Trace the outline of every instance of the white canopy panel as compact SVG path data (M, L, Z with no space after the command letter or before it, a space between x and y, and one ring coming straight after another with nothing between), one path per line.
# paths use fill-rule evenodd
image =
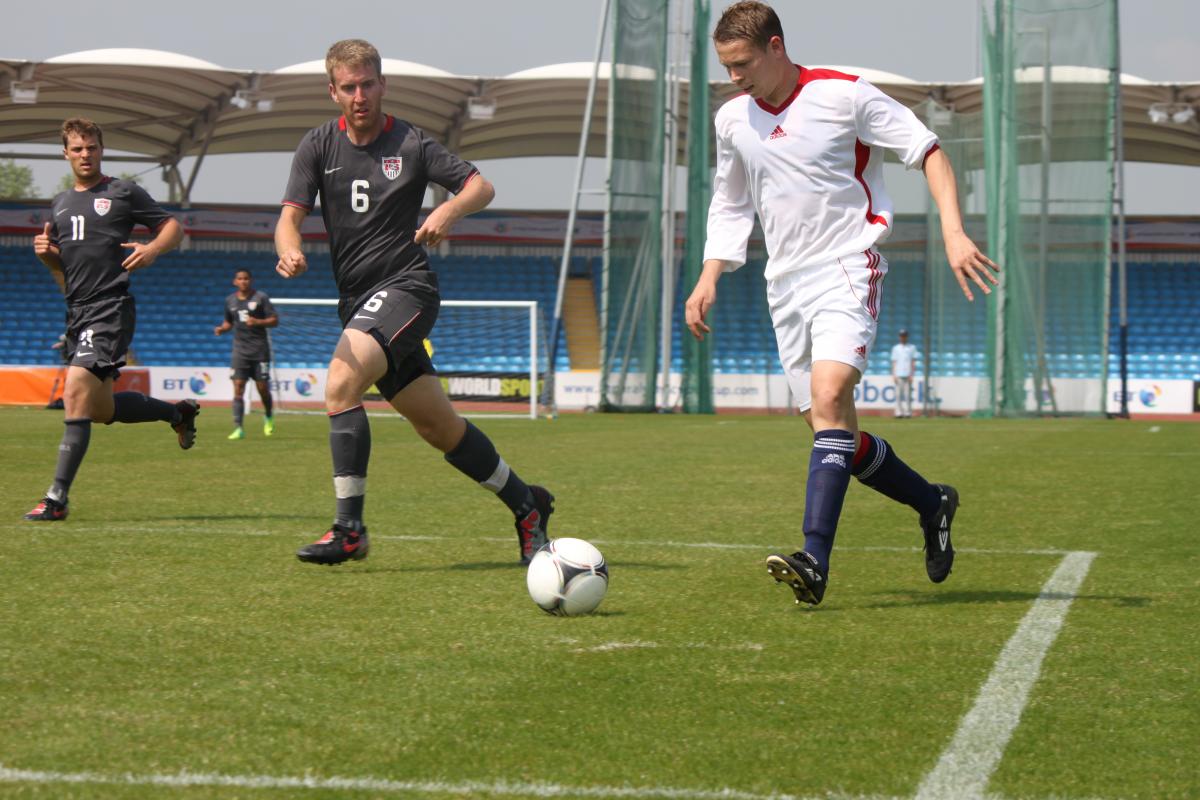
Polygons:
M39 62L0 58L0 146L58 142L61 120L74 115L90 116L104 127L107 148L138 154L167 166L177 164L181 158L209 153L290 152L306 131L338 114L329 96L323 61L310 61L269 72L231 69L185 55L152 50L110 49L67 54ZM498 77L458 76L431 66L385 58L385 111L422 127L469 160L576 154L588 84L593 68L591 62L550 65ZM1154 83L1127 74L1121 78L1126 158L1131 161L1200 165L1200 125L1194 120L1154 124L1148 115L1151 105L1171 104L1175 108L1200 105L1200 82ZM904 104L914 107L932 98L961 112L972 113L982 109L982 82L932 83L861 67L835 66L840 71L861 75ZM1071 94L1106 77L1079 68L1054 68L1055 88L1064 87L1055 111L1068 113L1072 96L1086 99L1086 92ZM588 155L603 156L610 64L602 64ZM713 109L737 92L727 81L711 83ZM11 84L27 89L36 85L36 103L13 103ZM653 76L644 68L617 69L630 77ZM492 115L469 114L469 105L492 106ZM1040 82L1040 68L1030 68L1021 78ZM687 114L688 85L681 92L681 114ZM686 156L686 144L681 134L680 157Z

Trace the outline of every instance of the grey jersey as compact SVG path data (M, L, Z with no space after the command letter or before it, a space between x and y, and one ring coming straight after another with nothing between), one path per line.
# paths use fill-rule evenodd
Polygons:
M96 185L84 191L66 190L52 200L51 241L59 247L66 285L67 306L87 304L106 297L123 295L128 292L129 274L121 265L131 251L120 246L128 242L134 226L140 224L155 232L171 218L145 190L133 182L106 176Z
M225 300L225 320L232 325L233 337L233 350L232 357L234 361L249 361L253 362L270 360L270 344L268 328L259 326L252 327L246 324L247 318L265 319L277 315L274 307L265 293L256 290L246 299L242 300L237 292L230 294Z
M367 146L355 146L347 137L344 117L333 120L307 133L296 150L283 203L311 211L318 193L326 229L329 233L334 275L341 299L355 302L376 287L402 276L436 288L425 251L414 242L418 217L428 183L432 181L457 194L478 170L456 156L420 129L389 115L379 136Z

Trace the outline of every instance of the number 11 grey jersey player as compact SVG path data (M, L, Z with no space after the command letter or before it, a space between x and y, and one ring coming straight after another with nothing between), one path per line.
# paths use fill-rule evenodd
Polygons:
M437 279L423 248L443 242L458 219L488 206L494 195L494 187L473 168L418 128L382 112L386 84L378 51L366 41L351 39L334 43L326 58L330 97L342 110L342 116L307 133L296 151L276 233L277 272L289 279L308 269L299 228L319 197L329 239L343 331L329 365L325 399L329 416L336 508L334 523L323 537L296 552L301 561L330 565L366 557L369 545L363 515L371 436L361 397L372 384L450 464L498 496L513 513L523 564L544 541L554 498L544 488L526 485L498 454L488 437L454 410L444 392L423 343L435 324L440 304ZM427 185L433 181L456 195L433 210L419 228L417 223Z
M59 447L54 480L43 499L23 519L38 522L66 520L68 513L68 493L89 446L92 422L119 423L167 422L174 430L181 448L192 448L196 435L195 420L200 408L194 399L173 404L132 391L114 392L114 383L124 365L135 327L135 303L128 291L131 272L150 266L159 256L177 246L184 234L180 224L135 183L103 175L103 131L93 120L72 117L62 124L63 155L72 167L73 186L53 198L50 221L33 241L34 254L49 270L65 295L67 306L66 346L68 366L64 391L65 427ZM137 224L149 228L154 236L149 243L130 242L130 235Z

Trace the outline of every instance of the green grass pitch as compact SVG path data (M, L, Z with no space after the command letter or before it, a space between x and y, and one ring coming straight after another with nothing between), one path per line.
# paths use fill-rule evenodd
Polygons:
M963 502L953 533L960 553L949 581L936 587L925 578L916 515L854 482L848 492L824 605L803 609L765 574L764 555L798 545L810 435L795 417L596 416L479 421L522 478L547 485L558 497L550 533L595 541L611 563L611 588L597 615L567 619L542 614L527 597L509 514L495 499L451 468L400 419L375 419L367 509L373 551L367 560L330 569L299 563L292 553L324 531L333 511L326 420L284 415L270 440L249 417L245 441L229 442L229 410L211 407L200 414L198 446L182 453L165 425L96 426L65 523L36 525L19 521L50 483L62 412L0 408L4 476L0 520L0 798L695 797L909 798L936 765L1007 643L1068 550L1097 554L1046 656L1015 729L985 789L995 799L1200 797L1198 480L1200 476L1200 426L1188 423L1086 420L867 420L915 469L958 486Z

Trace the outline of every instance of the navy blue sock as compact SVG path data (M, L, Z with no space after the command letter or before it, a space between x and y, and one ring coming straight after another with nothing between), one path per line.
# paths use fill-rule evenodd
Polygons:
M911 507L924 518L937 512L941 501L941 492L913 470L898 457L892 447L882 438L862 431L860 442L854 457L853 472L860 482L896 501Z
M89 446L92 421L88 418L64 419L65 425L64 433L60 445L54 481L48 493L49 497L61 503L66 503L70 487Z
M336 522L344 527L360 529L365 501L366 479L371 447L371 439L368 418L363 407L359 405L346 410L330 414L330 442L336 499Z
M534 505L533 495L528 487L499 455L490 439L468 420L464 434L454 449L444 455L445 460L461 472L492 492L519 517L523 517Z
M113 394L114 408L114 417L106 424L119 423L142 423L154 421L165 421L173 423L178 421L174 404L136 392L125 391Z
M809 468L803 529L805 536L804 550L816 558L821 568L827 572L838 522L851 475L850 469L855 450L855 434L850 431L832 429L815 432Z
M232 401L232 411L234 426L240 428L243 426L245 403L243 397L239 396Z

